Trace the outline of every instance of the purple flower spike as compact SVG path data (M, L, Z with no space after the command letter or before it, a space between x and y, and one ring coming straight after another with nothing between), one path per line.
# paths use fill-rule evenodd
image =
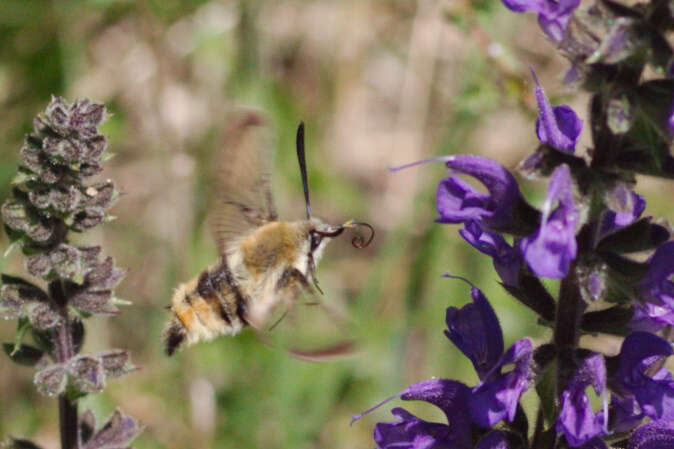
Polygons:
M574 10L579 6L581 0L501 0L506 7L515 12L524 12L528 11L538 13L538 18L539 24L545 33L552 39L557 42L562 41L565 35L567 27Z
M598 436L606 432L605 413L601 411L597 413L593 412L589 399L585 391L586 387L591 386L597 394L601 394L604 390L606 382L606 370L602 356L598 354L593 354L584 359L583 362L574 375L569 381L561 395L561 409L556 424L557 433L563 433L570 447L581 447Z
M472 287L471 292L473 302L467 304L460 309L449 307L446 312L446 321L448 328L444 333L471 361L480 379L484 380L498 362L504 351L503 338L499 322L493 309L485 297L479 289Z
M571 175L568 166L562 164L552 174L543 208L543 214L539 230L533 235L522 240L520 248L532 272L539 276L557 279L565 277L569 270L571 262L575 259L577 252L577 245L575 237L575 231L578 220L578 214L573 199ZM557 201L559 203L556 209L551 210Z
M573 154L583 126L583 121L579 119L575 112L567 105L562 105L553 107L549 102L544 91L540 85L532 67L531 72L536 85L535 89L539 112L539 117L536 124L536 130L538 138L541 142L566 153Z
M645 332L634 332L627 336L621 347L619 369L614 378L615 389L624 396L633 395L640 406L644 414L654 420L659 419L674 420L674 383L669 372L665 368L661 368L654 373L648 373L650 367L661 359L674 353L670 343L655 335Z
M493 233L483 230L477 221L472 221L465 223L464 228L458 232L465 240L479 251L492 257L494 266L497 272L505 285L516 287L518 284L519 271L523 261L521 253L518 247L510 246L500 234Z
M443 158L448 168L456 172L473 176L486 187L488 193L479 192L469 184L456 177L450 177L441 181L438 187L436 198L438 211L440 216L436 221L440 223L463 223L473 220L477 221L486 228L492 230L501 230L514 226L514 211L521 197L518 185L512 174L501 165L494 161L483 157L470 155L458 155Z
M638 428L633 434L629 441L627 449L669 449L674 447L674 422L670 421L659 420L644 425Z

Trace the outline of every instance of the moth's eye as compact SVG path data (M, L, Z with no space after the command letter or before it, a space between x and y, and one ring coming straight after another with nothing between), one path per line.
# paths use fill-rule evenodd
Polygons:
M310 234L311 238L311 251L313 251L318 248L320 244L322 239L321 235L315 232L311 232Z

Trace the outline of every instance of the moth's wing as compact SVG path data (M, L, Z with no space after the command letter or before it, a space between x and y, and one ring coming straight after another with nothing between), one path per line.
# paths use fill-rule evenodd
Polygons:
M216 161L215 195L210 220L210 225L220 253L224 254L228 244L238 237L266 223L278 219L271 191L271 173L272 155L268 130L260 114L252 111L235 112L224 134L223 144Z
M302 285L298 281L283 289L264 295L254 303L249 311L248 321L255 330L262 341L271 346L281 348L294 357L310 361L326 361L353 355L357 349L355 324L350 321L344 307L336 302L317 295L313 287Z

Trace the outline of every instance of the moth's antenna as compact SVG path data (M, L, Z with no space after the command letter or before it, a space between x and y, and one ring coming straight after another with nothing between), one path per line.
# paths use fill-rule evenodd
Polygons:
M296 143L298 162L299 160L300 171L303 187L305 199L307 219L311 218L308 181L307 175L305 158L304 139L304 123L300 122L297 132Z

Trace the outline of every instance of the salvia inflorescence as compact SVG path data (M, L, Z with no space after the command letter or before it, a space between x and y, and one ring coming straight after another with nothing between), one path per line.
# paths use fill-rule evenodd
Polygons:
M471 285L471 302L461 308L447 308L445 336L471 361L480 380L475 386L437 377L409 386L392 399L424 401L437 407L447 416L447 423L428 422L399 407L392 410L394 421L376 424L373 438L380 449L406 448L499 449L617 448L662 449L674 448L674 379L665 366L674 338L674 247L669 228L644 215L646 200L635 191L637 173L674 179L674 160L669 152L674 139L674 57L667 37L674 29L674 1L663 0L639 2L560 0L501 0L513 12L535 12L544 35L571 64L563 79L590 92L588 123L583 123L568 105L552 106L531 69L539 115L534 129L541 144L516 169L526 179L549 179L542 207L534 208L523 196L513 174L496 161L473 155L451 155L422 162L444 162L452 175L438 182L436 201L439 223L464 225L459 234L474 248L490 257L506 292L539 315L539 323L552 328L552 339L537 346L525 337L506 349L497 316L480 289ZM624 337L618 354L596 352L579 346L580 335L601 333ZM533 388L540 399L531 424L520 402L523 392ZM576 148L581 132L591 133L592 145L584 155ZM553 295L540 279L559 279L559 292ZM456 175L470 176L485 186L486 194ZM634 254L650 254L645 261Z
M110 218L107 212L119 195L113 181L88 182L103 170L102 162L108 157L106 139L97 129L107 116L104 106L86 99L70 103L54 97L45 110L34 119L34 132L27 135L20 151L20 165L13 183L12 196L2 204L1 212L5 230L13 247L20 247L25 257L25 268L38 282L3 273L0 291L0 317L17 320L16 341L2 344L4 351L13 362L35 367L34 383L38 391L47 396L58 397L62 449L125 448L141 429L134 419L118 411L98 426L90 409L78 415L77 400L85 395L102 391L108 379L120 377L135 369L126 350L106 350L89 354L80 354L85 334L84 319L97 314L117 314L123 301L115 297L113 290L124 276L124 271L116 267L111 257L103 257L101 246L79 246L69 242L69 234L85 232ZM26 439L13 439L6 443L8 448L39 448Z

